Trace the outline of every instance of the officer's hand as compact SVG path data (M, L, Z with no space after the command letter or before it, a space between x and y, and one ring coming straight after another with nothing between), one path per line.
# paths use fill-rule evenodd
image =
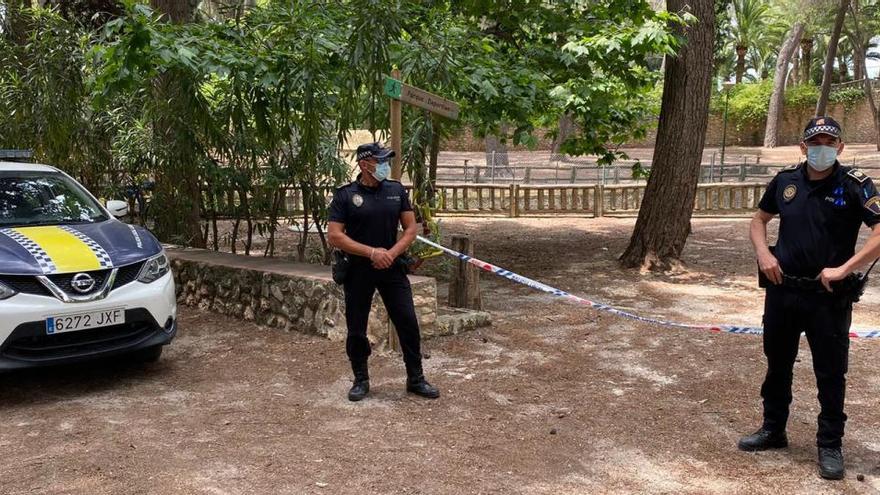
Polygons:
M783 281L783 275L777 259L773 255L769 253L763 256L758 255L758 262L759 268L771 282L777 285L781 284Z
M841 267L835 268L826 268L820 273L819 278L822 284L829 292L833 292L831 286L831 282L835 282L844 279L848 275L845 270Z
M394 258L388 250L381 248L376 248L371 259L374 268L379 269L386 269L392 266L394 262Z

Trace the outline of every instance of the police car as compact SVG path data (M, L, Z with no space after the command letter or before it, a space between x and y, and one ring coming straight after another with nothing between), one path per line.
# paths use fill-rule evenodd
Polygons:
M0 371L71 362L127 353L145 361L158 360L164 346L174 338L177 330L177 312L174 283L166 254L157 239L145 229L118 221L128 213L127 202L111 200L104 206L73 178L51 166L0 161Z

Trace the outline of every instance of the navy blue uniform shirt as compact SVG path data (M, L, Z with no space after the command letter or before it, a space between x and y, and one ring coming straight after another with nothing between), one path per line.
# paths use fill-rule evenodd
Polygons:
M398 241L398 228L402 212L413 211L406 189L401 183L391 180L382 181L376 188L368 187L357 180L336 190L330 206L329 221L345 224L345 233L353 240L371 247L389 249Z
M835 163L833 171L827 178L817 181L809 181L806 162L781 170L770 182L759 204L759 209L772 214L779 214L780 222L778 238L774 253L783 272L788 275L804 277L816 277L825 267L838 267L853 256L861 224L871 227L880 222L880 197L871 179L858 170Z

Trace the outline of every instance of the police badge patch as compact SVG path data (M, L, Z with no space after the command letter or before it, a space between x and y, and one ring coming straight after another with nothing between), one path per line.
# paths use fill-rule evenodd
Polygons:
M356 207L361 207L363 203L363 197L359 194L355 193L352 197L352 202L355 206Z
M864 205L864 207L876 215L880 215L880 195L870 198Z
M795 184L790 184L784 189L783 194L783 199L787 202L791 201L795 197L797 193L797 188Z

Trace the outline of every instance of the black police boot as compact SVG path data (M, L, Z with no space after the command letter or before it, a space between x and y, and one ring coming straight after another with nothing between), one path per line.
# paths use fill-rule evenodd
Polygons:
M843 455L841 448L828 448L818 447L818 461L820 476L825 479L834 480L839 480L844 478L845 471Z
M426 398L435 399L439 397L440 393L438 389L427 382L423 374L421 365L417 365L413 366L407 366L407 383L406 388L407 392L415 394Z
M784 431L778 432L774 432L761 428L753 434L741 438L738 443L738 449L751 452L772 449L784 448L788 446L787 436Z
M348 399L351 401L361 401L369 392L369 379L367 361L357 363L353 362L351 364L354 376L354 381L352 386L348 393Z

